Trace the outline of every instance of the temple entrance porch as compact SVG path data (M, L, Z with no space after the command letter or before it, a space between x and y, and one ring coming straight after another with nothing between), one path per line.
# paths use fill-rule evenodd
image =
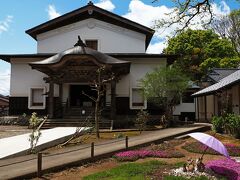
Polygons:
M100 102L100 106L99 112L108 111L108 119L114 120L116 116L116 84L122 77L130 72L130 62L117 59L92 49L88 48L78 43L72 48L57 54L47 59L41 61L30 63L31 67L47 75L44 80L48 85L47 91L48 103L47 101L48 114L50 119L63 118L67 115L74 115L75 112L80 113L78 118L87 118L85 116L92 113L86 111L89 109L94 112L95 111L94 107L96 103L96 98L101 97ZM97 94L96 87L102 87L101 92L98 91L99 97ZM68 93L66 96L66 85L68 85ZM58 95L57 100L56 99L56 90ZM95 90L91 89L95 87Z

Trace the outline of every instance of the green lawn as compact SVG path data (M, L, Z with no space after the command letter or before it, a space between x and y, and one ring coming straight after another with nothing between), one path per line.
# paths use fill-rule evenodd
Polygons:
M100 180L98 179L105 180L151 180L151 176L153 172L160 168L165 168L163 167L167 165L166 162L153 160L155 161L151 161L143 163L129 163L123 164L119 166L106 171L101 172L90 175L83 178L83 180ZM187 180L187 178L181 177L170 176L166 176L165 175L164 180ZM192 180L208 180L208 178L204 176L200 176L202 177L197 177ZM182 165L182 163L177 163L174 167L178 167Z
M144 180L147 178L146 176L155 170L161 167L162 166L166 165L166 163L161 161L148 161L150 162L140 163L129 163L123 164L119 166L106 171L101 172L90 175L83 178L83 180L97 180L101 179L108 180L122 180L126 179L135 180Z

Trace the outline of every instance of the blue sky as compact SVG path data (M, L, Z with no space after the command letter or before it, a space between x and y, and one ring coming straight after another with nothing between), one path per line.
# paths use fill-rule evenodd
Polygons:
M87 4L88 0L14 0L9 0L7 1L1 1L0 4L1 9L0 14L0 54L13 54L36 53L36 41L26 34L25 35L25 30L45 22L50 19L66 13L81 7ZM163 13L169 12L174 5L171 0L161 0L156 3L151 3L152 0L93 0L94 4L99 6L112 12L143 24L150 27L153 25L153 20L163 16ZM160 53L166 44L166 36L170 35L174 27L173 28L163 33L161 32L157 32L148 50L149 53ZM1 60L0 61L0 94L8 94L9 88L9 83L10 65ZM228 1L215 1L216 5L215 10L217 14L224 14L229 13L230 9L235 9L240 7L240 3L238 3L234 0L230 0Z

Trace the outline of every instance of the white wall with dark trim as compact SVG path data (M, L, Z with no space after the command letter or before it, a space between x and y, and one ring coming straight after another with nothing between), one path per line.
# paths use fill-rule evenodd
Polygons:
M94 19L88 19L79 22L49 31L41 34L37 36L37 53L57 53L73 47L73 45L78 41L78 35L80 35L82 40L87 40L91 39L98 40L98 50L105 53L145 53L145 43L146 35L142 34L114 25L101 21Z

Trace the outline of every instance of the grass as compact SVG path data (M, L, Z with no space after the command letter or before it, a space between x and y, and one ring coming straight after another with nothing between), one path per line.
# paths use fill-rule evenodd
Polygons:
M123 164L119 166L106 171L101 172L93 174L90 175L83 178L83 180L97 180L101 179L106 180L151 180L152 178L152 174L156 171L161 168L163 168L167 165L168 165L166 162L154 160L142 163L129 163ZM171 175L168 175L163 177L164 180L187 180L187 178L183 177L179 177ZM198 177L192 178L192 180L207 180L209 179L205 176L202 176ZM173 165L176 169L176 167L180 167L182 166L184 162L180 162Z
M153 171L161 167L162 166L166 165L166 163L161 161L148 161L150 162L138 163L129 163L123 164L119 166L109 170L97 173L84 177L83 180L96 180L101 179L110 180L122 180L126 179L137 180L143 180L147 178L147 175L151 174Z
M85 134L87 135L83 135L77 138L76 138L70 142L70 144L87 143L103 141L107 140L116 139L127 136L129 137L136 136L140 135L139 131L128 131L124 132L101 132L100 135L100 139L97 139L95 134L93 132L91 135Z

